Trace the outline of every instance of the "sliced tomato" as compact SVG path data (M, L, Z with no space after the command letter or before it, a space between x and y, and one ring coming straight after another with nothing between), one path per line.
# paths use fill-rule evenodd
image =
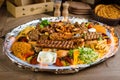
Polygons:
M37 61L37 56L35 56L31 59L30 64L39 64Z
M66 59L64 60L71 64L73 64L73 60L71 58L67 57L63 58Z
M88 29L92 28L93 26L93 24L91 23L87 23L86 26Z
M25 60L29 57L33 55L35 53L31 51L31 52L26 53L22 54L22 56L24 59Z
M28 57L32 55L33 54L26 53L26 55L25 53L23 57L27 58Z
M18 40L18 41L23 42L28 42L28 39L25 37L20 37Z
M63 65L60 59L58 58L57 57L55 65L58 66L63 66Z
M107 44L111 44L111 40L109 39L107 39Z

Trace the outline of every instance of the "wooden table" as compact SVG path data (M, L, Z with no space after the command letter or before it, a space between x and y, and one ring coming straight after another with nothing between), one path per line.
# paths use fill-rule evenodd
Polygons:
M84 70L77 72L79 73L63 75L59 75L43 72L38 72L36 73L31 71L25 70L19 68L11 62L9 58L2 52L2 47L4 40L4 35L15 27L19 25L34 19L46 16L52 16L50 15L44 14L40 14L32 16L30 16L19 18L15 18L9 14L6 10L6 8L1 8L3 9L0 9L0 40L0 80L120 80L120 53L119 55L120 49L119 50L115 56L102 63L98 64L100 65L93 66ZM115 27L115 29L120 36L120 27L119 25ZM82 17L89 18L89 15L72 15L71 13L71 16L77 16Z

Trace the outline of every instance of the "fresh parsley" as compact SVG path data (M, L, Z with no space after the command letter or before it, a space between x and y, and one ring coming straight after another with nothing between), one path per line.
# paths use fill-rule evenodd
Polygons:
M40 24L40 28L44 28L44 27L49 25L51 23L47 20L42 20Z

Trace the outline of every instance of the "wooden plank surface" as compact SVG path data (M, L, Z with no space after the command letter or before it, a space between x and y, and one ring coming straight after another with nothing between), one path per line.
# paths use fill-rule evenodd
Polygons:
M39 14L44 12L48 12L53 11L53 9L54 3L52 2L40 3L28 5L21 6L17 6L17 7L12 3L9 1L5 2L7 3L7 9L13 16L18 17L22 17L30 15ZM24 0L24 1L25 1L26 0Z
M115 56L100 64L86 69L74 74L60 75L50 74L52 73L40 72L36 73L28 70L24 70L19 68L10 61L8 57L4 54L2 50L3 50L2 47L4 40L4 38L0 38L0 80L120 80L120 48L119 50ZM7 9L3 8L0 11L0 30L1 34L0 35L1 37L4 36L4 35L15 27L19 25L29 21L35 19L42 17L48 16L52 16L52 14L50 15L44 14L40 14L32 16L30 16L19 18L15 18L10 15L6 10ZM88 18L90 18L89 15L72 15L72 14L69 16L77 16L83 18L83 17ZM120 35L120 27L119 25L115 27L116 32Z

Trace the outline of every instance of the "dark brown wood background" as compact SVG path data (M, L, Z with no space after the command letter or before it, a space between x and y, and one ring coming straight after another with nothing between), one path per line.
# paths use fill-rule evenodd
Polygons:
M28 70L24 70L19 68L11 62L9 58L3 53L3 46L4 38L5 34L11 30L19 25L20 25L31 20L47 16L52 16L52 14L53 13L48 13L51 14L51 15L45 14L41 14L30 16L19 18L15 18L6 11L6 8L2 7L0 10L0 80L120 80L120 48L118 51L115 56L102 63L99 64L78 72L78 73L73 74L61 75L56 75L51 73L41 72L36 73ZM77 16L83 18L90 18L90 15L76 15L70 14L70 16ZM116 31L119 35L120 37L120 27L119 25L114 27Z

